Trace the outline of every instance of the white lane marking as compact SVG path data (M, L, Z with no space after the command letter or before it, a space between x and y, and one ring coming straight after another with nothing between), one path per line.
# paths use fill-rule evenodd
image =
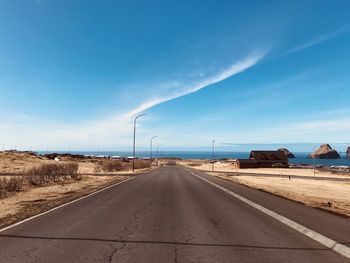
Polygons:
M11 225L4 228L0 229L0 233L17 226L31 220L41 216L49 213L58 209L76 202L91 196L106 190L115 186L126 182L135 178L136 177L132 177L130 178L129 178L111 185L96 191L89 194L73 200L58 206L46 211L41 213L25 219L21 221Z
M194 173L192 171L191 174L213 186L240 200L245 203L252 207L277 220L293 229L306 236L316 241L330 249L350 259L350 248L337 242L336 241L325 236L302 225L281 215L266 208L254 202L223 187Z

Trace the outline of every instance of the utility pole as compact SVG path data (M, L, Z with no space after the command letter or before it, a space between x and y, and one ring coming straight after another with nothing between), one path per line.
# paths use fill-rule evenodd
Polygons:
M314 153L313 158L313 174L315 177L315 164L316 166L315 162L316 154L316 150L315 152L316 145L313 145L313 155Z
M158 160L159 158L159 148L161 145L160 143L157 147L157 160L156 158L157 162L157 166L159 166Z
M150 140L150 160L152 160L152 153L153 139L159 136L153 136Z
M147 115L148 114L139 114L141 115L137 115L134 120L134 127L133 142L133 162L132 169L133 173L135 169L135 161L134 163L135 157L135 148L136 132L136 122L139 117Z
M214 147L215 141L213 138L212 143L212 171L214 171Z
M159 157L159 148L161 145L160 143L157 147L157 160Z

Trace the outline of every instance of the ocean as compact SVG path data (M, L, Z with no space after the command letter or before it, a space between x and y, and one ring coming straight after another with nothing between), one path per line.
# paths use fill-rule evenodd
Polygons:
M318 165L337 166L350 166L350 160L346 159L346 155L344 153L340 153L342 158L338 159L316 159L308 158L309 153L303 152L294 152L295 158L288 159L291 164L308 164L312 165L314 162ZM166 151L162 150L164 151L159 152L159 157L174 157L184 159L212 159L212 151ZM93 155L121 156L132 156L132 152L110 151L72 151L68 153L76 154ZM215 151L215 159L232 158L249 158L250 152L237 152L219 151ZM150 155L149 151L138 151L136 154L137 157L149 157ZM153 151L153 158L157 157L157 153ZM47 153L43 151L37 152L41 154ZM58 151L58 153L65 153L62 151Z

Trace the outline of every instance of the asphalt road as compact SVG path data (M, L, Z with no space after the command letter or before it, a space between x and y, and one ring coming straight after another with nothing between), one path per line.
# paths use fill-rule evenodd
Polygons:
M349 260L332 251L303 235L212 186L180 167L165 167L140 175L133 179L24 223L0 233L0 262L8 263L17 262L57 262L61 263L76 262L240 262L349 262ZM344 218L304 206L288 200L242 186L198 172L197 174L214 182L270 209L317 231L344 244L350 245L350 221Z

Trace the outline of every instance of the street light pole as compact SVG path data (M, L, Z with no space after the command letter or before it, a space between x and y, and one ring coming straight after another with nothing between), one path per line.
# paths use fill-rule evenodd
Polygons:
M134 120L134 127L133 142L133 162L132 169L133 173L135 169L135 161L134 163L135 157L135 148L136 132L136 122L139 117L147 115L148 114L139 114L141 115L137 115Z
M157 137L158 136L153 136L150 141L150 160L152 160L152 153L153 139Z
M214 171L214 146L215 140L212 140L212 171Z
M316 151L315 152L316 145L313 145L313 154L314 152L313 159L313 173L315 177L315 165Z
M159 157L159 148L161 145L160 143L157 147L157 161Z

